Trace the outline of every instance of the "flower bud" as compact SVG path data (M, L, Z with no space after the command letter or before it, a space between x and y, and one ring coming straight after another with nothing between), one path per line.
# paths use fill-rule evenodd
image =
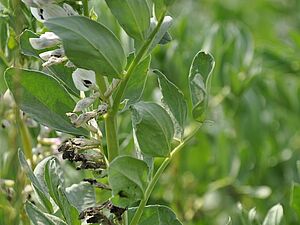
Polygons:
M96 98L91 97L87 97L87 98L82 99L79 101L77 103L73 111L74 112L78 112L82 111L93 104L95 102Z
M66 12L63 8L58 5L52 4L48 4L40 8L37 8L31 7L31 12L32 14L38 21L43 22L48 19L56 17L64 17L68 16Z

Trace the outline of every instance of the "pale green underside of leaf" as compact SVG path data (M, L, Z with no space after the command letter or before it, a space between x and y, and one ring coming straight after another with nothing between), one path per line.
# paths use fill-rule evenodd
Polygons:
M184 126L187 116L187 104L183 94L181 90L178 89L172 82L168 80L166 76L159 71L157 70L152 71L158 76L159 85L162 93L163 98L162 99L163 102L168 108L169 109L179 125L181 127L182 131L184 130Z
M132 114L132 122L134 130L134 134L141 150L144 154L155 157L167 157L170 153L171 148L170 145L172 139L174 135L174 128L173 123L170 117L166 111L162 107L155 103L140 102L131 106Z

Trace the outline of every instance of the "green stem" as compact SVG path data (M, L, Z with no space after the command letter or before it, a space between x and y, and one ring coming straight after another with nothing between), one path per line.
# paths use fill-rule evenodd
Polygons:
M142 59L143 57L146 53L149 48L149 47L154 39L155 36L159 30L161 26L165 16L166 12L164 12L157 25L150 35L149 37L138 52L136 56L130 65L126 74L124 78L119 86L118 91L117 89L116 95L114 99L114 102L113 107L111 113L114 117L118 111L119 105L121 101L128 82L130 77L133 73L136 67Z
M32 146L30 134L28 129L24 121L21 117L19 108L17 106L15 113L16 111L16 119L19 131L21 135L22 146L25 154L26 158L29 159L32 167L33 169L35 167L33 159L32 150Z
M110 162L119 155L119 145L117 133L117 118L108 114L107 115L105 118L106 137L107 147L108 154L108 158L109 162Z
M137 225L142 215L143 211L152 192L157 182L167 166L174 157L188 142L198 131L202 125L202 124L196 128L186 137L184 141L181 142L178 146L174 148L169 157L165 159L151 180L145 192L144 199L140 201L140 203L137 210L134 215L130 223L130 225Z
M84 16L89 17L88 1L89 0L82 0L83 8L84 12Z

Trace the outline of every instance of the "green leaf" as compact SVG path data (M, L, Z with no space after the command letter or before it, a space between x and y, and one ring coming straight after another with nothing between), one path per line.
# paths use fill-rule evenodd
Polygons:
M297 214L299 218L300 216L300 184L296 183L293 183L292 188L291 195L290 204Z
M278 205L273 206L268 212L263 222L263 225L279 225L282 219L283 215L283 209L281 205L280 204L276 204Z
M111 185L112 191L114 196L112 200L115 205L125 208L139 200L144 199L144 192L146 188L148 181L148 167L146 163L141 160L128 156L119 156L110 163L108 170L108 174L109 184Z
M56 130L76 135L82 135L87 136L88 132L85 130L76 128L71 124L69 119L66 115L67 112L72 112L75 105L74 101L66 91L53 77L41 72L29 70L23 70L15 68L8 68L5 73L5 78L7 85L12 92L21 109L31 117L40 123Z
M168 80L166 76L158 70L154 70L153 72L158 76L159 85L162 93L163 98L162 99L163 102L167 107L175 119L177 124L180 126L181 130L181 137L183 136L184 126L187 116L187 103L181 90L178 89L178 87Z
M53 65L49 67L44 68L46 72L54 76L58 81L62 83L65 88L71 93L76 96L79 97L79 91L76 89L72 79L72 73L74 70L74 68L70 68L65 66L62 64L56 64L58 65ZM20 38L20 45L21 53L27 56L31 56L40 59L39 54L46 51L54 49L56 48L54 48L39 50L34 49L31 45L29 41L29 38L38 38L39 36L31 31L26 29L21 35Z
M126 106L129 106L139 101L143 93L145 86L147 78L149 68L151 60L151 59L150 55L137 65L133 73L130 77L124 93L124 99L128 99Z
M206 112L208 105L208 100L210 88L211 77L215 64L214 58L210 54L203 51L199 51L196 55L193 60L190 70L189 75L189 82L192 101L193 107L192 112L194 119L200 122L204 121Z
M85 209L90 207L94 207L96 202L95 195L95 191L93 187L93 186L86 182L82 182L78 184L74 184L71 186L66 188L66 193L67 197L72 205L76 207L79 212L81 212Z
M63 172L57 159L53 158L47 162L45 169L45 179L49 192L50 196L52 197L54 201L60 209L62 213L68 224L77 225L81 224L78 218L79 215L77 209L72 205L71 204L64 189L64 183Z
M40 36L29 30L27 29L21 33L20 38L20 47L21 53L27 56L31 56L40 59L39 54L46 51L47 50L37 50L32 47L29 41L29 38L37 38Z
M25 209L28 216L34 225L67 225L66 223L59 218L55 216L45 213L41 211L34 205L28 201L25 204Z
M59 207L60 208L62 208L61 204L59 200L59 195L58 188L59 186L64 187L63 171L59 164L58 160L56 158L52 158L46 162L44 175L45 181L47 185L49 192L50 196L52 197L54 201Z
M32 171L25 158L25 156L21 149L18 152L18 156L20 163L21 166L24 171L29 178L33 185L34 189L38 196L40 201L45 208L49 213L53 212L52 204L51 203L49 199L49 195L47 191L39 181Z
M51 156L49 157L47 157L38 163L35 168L33 172L35 176L40 184L44 192L48 194L46 195L49 195L49 193L47 185L45 181L45 168L48 161L54 157Z
M182 224L177 218L174 212L169 208L165 206L159 205L149 205L151 206L146 206L144 210L141 218L138 224L139 225L154 225L152 224L159 225L182 225ZM128 215L128 216L130 222L137 208L129 208Z
M135 104L130 107L132 112L132 122L134 130L135 139L139 147L144 154L155 157L165 157L169 156L171 148L171 142L173 138L174 134L174 128L173 123L170 117L166 111L162 107L155 103L140 102Z
M106 0L106 2L114 16L116 17L119 23L129 36L135 39L140 40L145 40L147 32L150 25L150 10L146 1L147 0Z
M116 78L121 77L126 64L126 57L123 49L119 41L111 31L103 25L97 22L81 16L68 16L70 17L56 18L51 18L44 23L47 27L62 39L66 55L77 67L92 70L101 75Z

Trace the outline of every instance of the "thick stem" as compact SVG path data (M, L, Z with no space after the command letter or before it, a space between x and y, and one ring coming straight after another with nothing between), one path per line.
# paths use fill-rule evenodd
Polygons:
M137 225L142 215L143 211L152 192L157 182L167 166L174 157L176 153L180 151L188 142L197 132L200 129L201 125L200 125L191 132L185 139L185 140L180 143L171 153L169 157L165 159L159 168L156 172L154 176L150 182L145 192L145 194L144 198L140 203L137 210L134 215L130 223L130 225Z
M126 74L125 75L125 76L118 88L114 101L113 107L111 113L112 115L116 115L116 114L118 111L119 105L121 101L125 90L129 79L133 73L136 67L142 59L143 57L146 53L149 48L149 47L154 39L155 36L159 30L161 26L164 19L166 13L164 12L157 25L150 35L149 37L143 45L130 65Z
M107 146L108 156L109 163L110 162L115 158L118 156L119 152L119 145L117 133L117 124L116 117L112 116L108 114L105 118L106 137Z
M83 10L84 16L89 17L88 1L89 0L82 0L83 8Z

